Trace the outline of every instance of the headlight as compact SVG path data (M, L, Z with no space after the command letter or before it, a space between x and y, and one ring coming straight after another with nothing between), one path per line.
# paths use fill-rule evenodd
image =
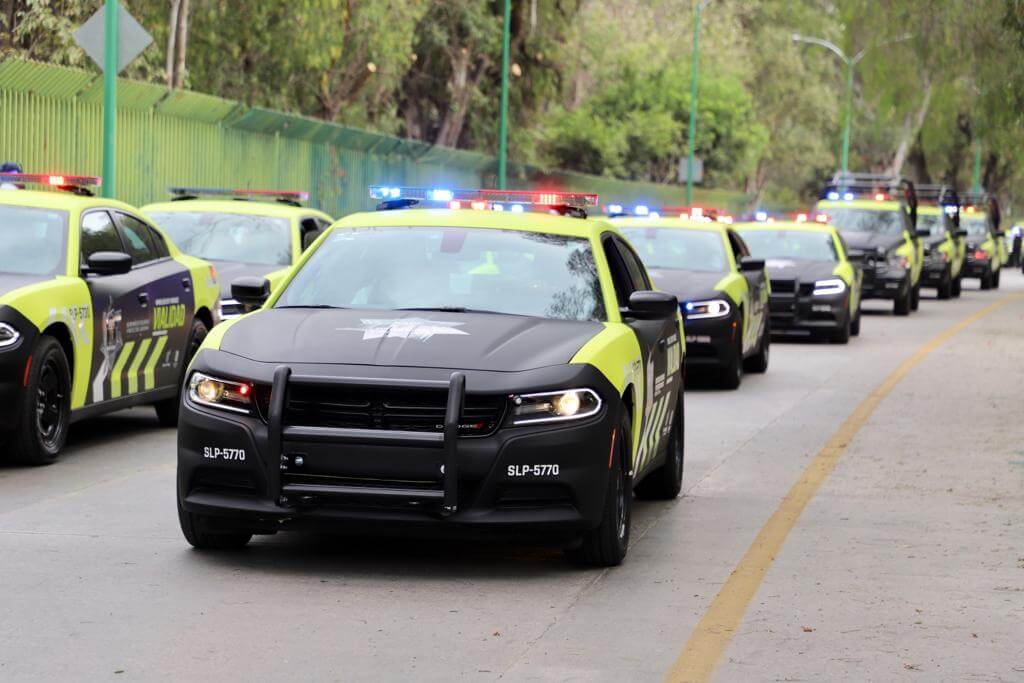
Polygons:
M846 283L841 279L836 278L834 279L829 279L816 281L814 286L813 295L818 296L822 296L842 294L846 289Z
M892 253L887 256L887 263L890 268L905 270L909 268L909 260L907 257L897 253Z
M215 378L196 372L191 377L188 388L188 396L191 401L198 404L238 413L250 414L252 407L252 385L245 383Z
M727 316L731 310L731 306L728 301L721 299L712 299L714 300L696 301L689 301L682 305L682 310L685 318L691 320L702 319L719 318Z
M512 397L512 424L516 425L581 419L595 415L601 409L602 403L597 393L590 389L571 389L563 391L516 395Z
M13 345L18 342L21 336L18 330L6 323L0 323L0 348L8 347Z

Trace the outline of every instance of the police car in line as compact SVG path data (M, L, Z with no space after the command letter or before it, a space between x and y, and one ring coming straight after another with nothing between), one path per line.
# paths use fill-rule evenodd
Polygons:
M69 423L83 418L141 404L154 404L162 425L176 424L185 366L217 319L219 287L212 265L183 254L134 208L117 201L91 197L89 188L101 184L98 178L49 175L0 174L0 184L19 188L38 184L65 191L0 190L0 406L0 441L6 442L1 452L24 464L46 464L55 460L66 439Z
M921 285L936 288L938 299L947 299L961 295L963 272L966 256L966 231L961 229L959 198L953 188L937 185L918 185L915 189L919 200L918 213L918 227L923 233L926 229L929 234L922 237L924 248L924 260Z
M770 352L769 287L763 259L752 257L742 238L724 221L712 220L701 212L669 218L669 212L640 205L628 213L617 212L612 220L627 237L646 264L656 288L676 295L681 300L686 333L687 369L710 369L716 374L720 387L734 389L740 386L744 371L762 373L767 370Z
M770 283L770 328L773 335L816 336L844 344L860 332L862 270L849 261L843 239L834 227L820 222L809 222L807 214L799 214L794 221L766 221L736 224L735 228L755 258L764 259Z
M982 193L967 193L963 199L964 204L961 208L961 226L966 232L966 260L963 277L975 278L979 280L981 289L985 290L999 287L1001 270L1006 254L1005 245L1003 241L1004 234L1000 229L1001 218L999 204L995 197Z
M683 467L683 343L677 298L654 290L640 259L615 227L602 220L581 220L596 195L377 187L371 191L383 210L346 216L319 238L273 294L266 279L248 278L234 282L234 298L263 308L222 324L209 335L189 370L178 443L178 503L183 536L196 548L241 547L254 535L296 528L386 530L419 533L509 532L564 543L571 557L593 565L616 565L627 555L633 494L670 500L679 494ZM536 204L564 215L525 212Z
M838 173L826 185L816 206L815 220L831 223L838 229L849 249L850 258L861 263L864 271L863 299L880 298L894 300L894 314L904 316L919 307L924 250L920 237L930 235L930 230L917 228L917 199L913 183L906 179L883 175L859 173Z
M308 200L308 193L296 191L175 187L169 190L173 197L173 201L145 206L142 210L156 222L185 253L214 263L221 277L221 317L227 319L244 313L243 307L230 297L230 285L234 279L244 276L268 277L273 287L280 283L290 266L297 262L303 252L334 220L325 213L302 206L301 202Z

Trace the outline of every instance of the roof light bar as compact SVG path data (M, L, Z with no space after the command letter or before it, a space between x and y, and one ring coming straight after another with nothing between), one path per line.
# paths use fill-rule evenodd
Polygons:
M100 177L46 174L0 173L0 183L44 185L60 188L80 188L101 186L102 182Z
M460 208L467 204L477 210L508 210L519 213L527 206L559 206L590 207L597 206L599 198L597 194L575 192L479 189L457 189L423 188L392 186L371 186L369 190L371 198L383 202L398 200L410 200L416 202L435 202L448 204L450 208Z
M298 201L308 201L309 193L305 191L283 190L248 189L183 187L168 187L169 193L178 197L219 196L250 198L261 198L266 197L283 200Z

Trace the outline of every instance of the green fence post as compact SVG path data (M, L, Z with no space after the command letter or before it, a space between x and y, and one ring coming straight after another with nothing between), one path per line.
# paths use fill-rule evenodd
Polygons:
M116 192L116 156L117 106L118 36L118 0L106 0L105 10L104 59L103 157L102 168L102 197L113 198Z

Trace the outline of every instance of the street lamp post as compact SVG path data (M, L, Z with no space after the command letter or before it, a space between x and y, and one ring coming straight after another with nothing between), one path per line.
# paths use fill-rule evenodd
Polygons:
M103 197L113 198L116 191L116 146L118 46L118 0L106 0L104 19L105 23L104 67L103 80L104 84L103 133L102 185L101 190Z
M870 49L897 42L905 41L913 36L907 34L884 41L865 48L852 57L846 55L844 51L833 43L824 39L803 36L795 33L791 36L793 41L817 45L825 48L836 54L843 62L846 68L846 82L844 112L844 120L842 136L841 159L841 171L845 174L848 170L849 144L853 105L854 70L856 66L863 58Z
M699 60L699 40L701 24L701 12L711 0L698 0L695 4L695 17L693 45L690 106L688 132L688 158L686 196L686 206L692 206L693 200L693 195L695 156L695 141L698 98Z
M507 175L508 99L510 54L511 8L511 0L504 0L503 46L501 81L499 139L498 158L498 189L506 189Z

